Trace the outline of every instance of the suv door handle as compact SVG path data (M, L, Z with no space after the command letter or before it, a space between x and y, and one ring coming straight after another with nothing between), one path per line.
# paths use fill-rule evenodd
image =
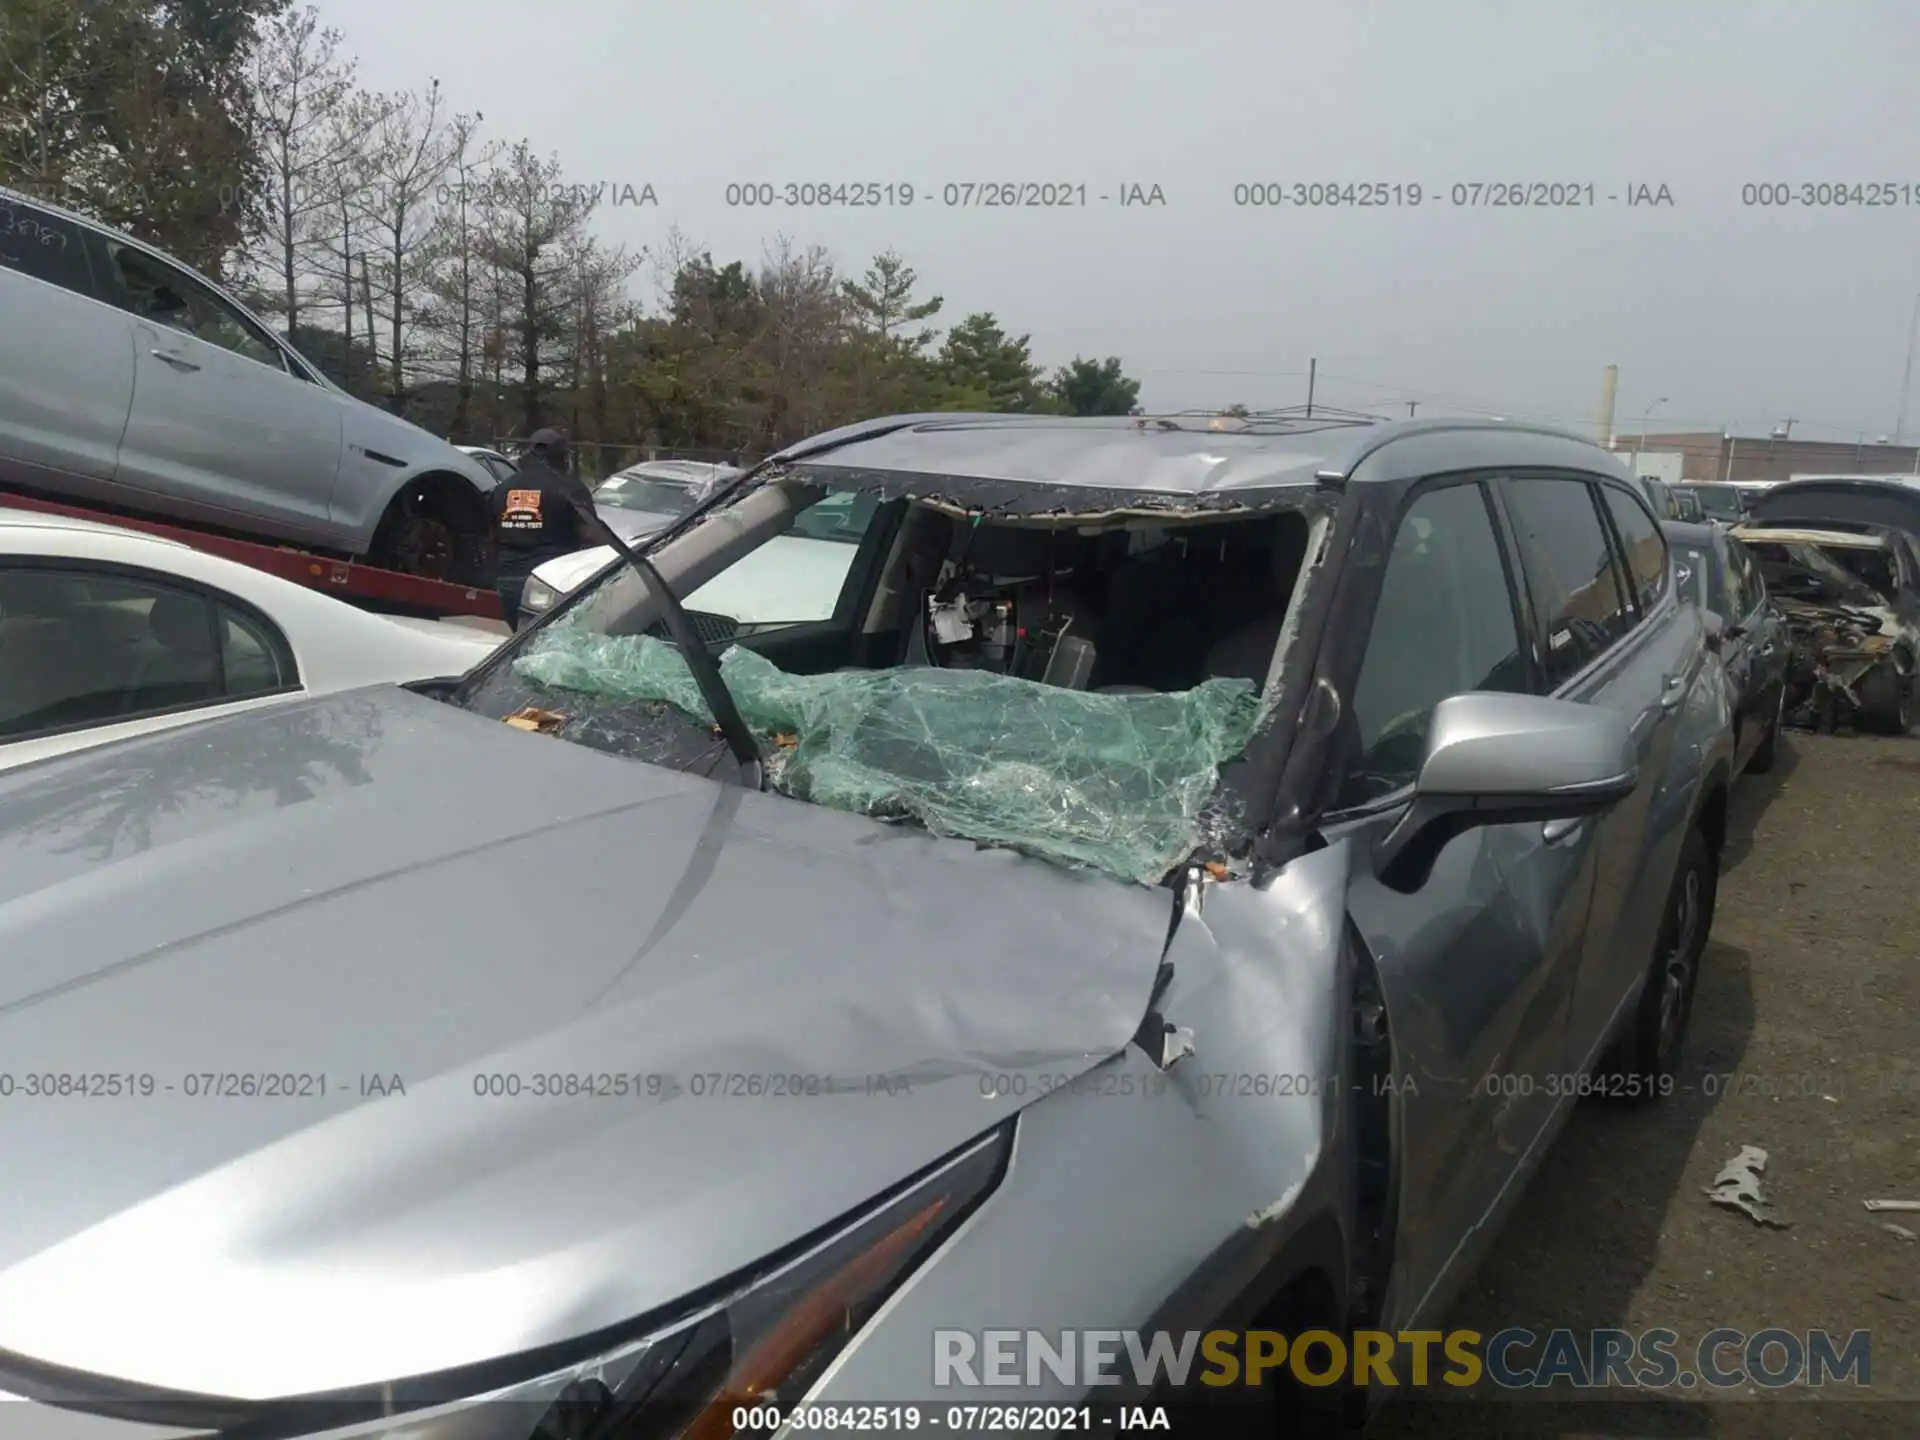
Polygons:
M1666 677L1659 704L1661 709L1669 711L1678 708L1685 696L1687 689L1688 677L1683 674Z
M197 371L202 368L199 364L185 359L182 355L154 348L149 351L151 356L166 362L178 368L189 371Z

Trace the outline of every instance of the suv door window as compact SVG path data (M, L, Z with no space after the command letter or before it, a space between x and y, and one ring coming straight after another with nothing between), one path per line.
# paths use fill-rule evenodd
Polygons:
M1480 690L1525 693L1531 685L1506 562L1483 486L1469 482L1430 490L1417 497L1402 517L1386 567L1353 696L1352 709L1358 733L1359 762L1343 804L1360 804L1413 782L1423 757L1434 707L1451 695Z
M1668 547L1654 519L1622 489L1608 484L1601 488L1626 560L1638 608L1643 614L1649 612L1664 594L1670 566Z
M213 704L289 687L297 682L291 654L283 635L261 619L200 592L135 575L11 565L0 569L0 739L122 721L188 706Z
M74 222L0 195L0 270L10 270L91 298L94 288L81 227Z
M1526 478L1507 482L1507 507L1520 544L1543 639L1542 663L1548 689L1556 688L1628 633L1634 622L1590 483L1571 478Z
M141 250L108 239L104 247L117 281L115 302L145 320L164 325L283 372L288 369L282 350L263 329L250 321L221 296L191 276Z

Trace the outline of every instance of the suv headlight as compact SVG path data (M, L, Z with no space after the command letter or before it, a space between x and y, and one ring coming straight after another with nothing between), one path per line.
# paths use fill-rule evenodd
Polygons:
M934 1252L998 1183L1011 1147L1012 1127L1003 1127L967 1146L831 1234L816 1235L676 1316L547 1349L514 1364L519 1380L497 1363L359 1390L258 1405L232 1401L227 1416L206 1415L209 1429L234 1424L265 1435L322 1440L712 1440L773 1432L745 1428L754 1407L789 1407L801 1400L896 1287ZM166 1423L201 1426L182 1411Z
M531 614L541 613L552 607L560 597L560 593L551 585L534 575L528 579L524 587L521 600L521 607L524 612Z

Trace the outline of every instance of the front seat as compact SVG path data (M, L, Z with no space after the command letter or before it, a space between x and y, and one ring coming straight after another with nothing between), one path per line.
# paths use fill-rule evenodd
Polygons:
M1253 590L1259 599L1255 615L1214 642L1207 651L1203 673L1206 678L1244 679L1261 688L1265 685L1286 620L1297 575L1305 554L1304 528L1298 536L1276 530L1263 582Z

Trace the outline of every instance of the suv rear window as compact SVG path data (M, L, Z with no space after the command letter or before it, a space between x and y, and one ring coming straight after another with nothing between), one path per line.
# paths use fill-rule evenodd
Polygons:
M1626 635L1634 622L1590 483L1570 478L1527 478L1507 482L1507 505L1520 542L1536 613L1543 630L1542 663L1548 687L1557 687Z
M1650 611L1664 593L1669 566L1669 555L1665 541L1655 523L1630 496L1613 486L1604 486L1602 490L1624 553L1640 611Z

